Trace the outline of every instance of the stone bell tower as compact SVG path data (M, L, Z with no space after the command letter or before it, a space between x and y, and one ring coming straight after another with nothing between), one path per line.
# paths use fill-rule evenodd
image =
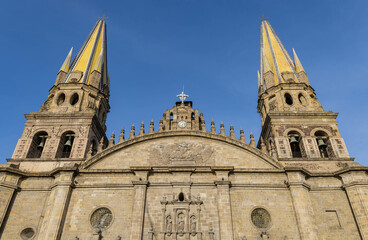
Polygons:
M330 111L325 111L317 99L314 89L311 87L306 73L296 53L293 48L294 60L293 62L267 19L261 22L261 62L260 71L258 74L258 105L257 109L261 116L262 126L262 130L260 139L258 143L258 148L264 148L271 155L280 159L299 159L310 160L319 158L323 159L350 158L343 139L340 134L337 124L336 118L338 114Z
M77 162L83 160L87 152L90 150L92 155L97 149L98 144L105 144L106 136L105 135L106 127L105 123L107 114L110 108L109 103L109 76L107 72L106 31L106 24L102 18L96 24L72 62L72 49L71 49L58 73L56 81L50 90L46 101L43 103L39 112L34 112L25 115L26 119L25 128L21 137L18 142L12 157L8 162L20 162L20 168L29 169L48 170L64 163ZM37 163L43 163L41 168Z

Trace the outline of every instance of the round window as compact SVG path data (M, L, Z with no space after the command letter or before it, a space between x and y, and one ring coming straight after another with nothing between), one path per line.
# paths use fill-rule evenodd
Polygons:
M35 232L33 228L26 228L22 230L20 234L21 239L26 240L28 240L32 238L35 234Z
M58 98L57 100L57 104L58 106L64 103L65 99L65 94L63 93L61 93Z
M266 210L262 208L257 208L252 211L251 216L252 223L258 228L266 228L270 225L271 219L270 215L267 210Z
M75 93L71 96L70 100L70 104L73 105L74 105L78 102L79 98L79 95L76 93Z
M107 208L105 206L94 211L92 215L90 221L93 228L101 229L105 229L106 228L111 224L112 218L112 212Z

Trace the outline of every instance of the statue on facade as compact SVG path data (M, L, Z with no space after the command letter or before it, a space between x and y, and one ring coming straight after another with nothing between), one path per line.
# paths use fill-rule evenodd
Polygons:
M190 232L192 233L196 232L196 218L193 214L190 219Z
M167 233L171 233L172 231L172 219L170 215L168 217L167 215L166 222L166 231Z
M180 232L184 232L185 223L185 219L184 214L180 213L182 214L179 214L178 218L178 222L177 231Z

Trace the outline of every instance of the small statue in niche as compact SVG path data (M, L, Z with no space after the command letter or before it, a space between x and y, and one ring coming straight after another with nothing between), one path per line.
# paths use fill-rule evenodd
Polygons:
M168 217L167 215L166 222L166 231L167 233L171 233L172 231L172 219L170 215Z
M177 231L180 232L184 232L185 220L184 214L182 213L178 215L178 222Z
M195 231L196 233L196 218L193 214L190 219L190 232L194 233Z
M209 233L208 231L209 236L209 240L214 240L214 234L213 227L212 223L210 223L209 228Z

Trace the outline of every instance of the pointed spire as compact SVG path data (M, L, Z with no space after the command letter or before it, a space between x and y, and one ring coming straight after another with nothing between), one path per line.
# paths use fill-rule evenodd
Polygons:
M150 123L149 132L149 133L153 133L154 131L154 123L153 118Z
M108 147L112 147L115 143L115 135L114 130L111 135L111 137L109 141Z
M221 135L225 136L225 130L223 122L221 122L220 127L220 135Z
M59 71L64 71L62 72L68 73L69 71L71 60L72 55L73 47L72 47L69 52L61 67Z
M292 49L293 51L295 65L295 69L298 74L299 72L304 71L305 73L305 71L296 53L294 48Z
M245 142L245 138L244 131L241 127L240 132L240 141Z
M130 135L129 139L132 138L136 137L135 136L135 128L134 124L132 124L131 131L130 130Z
M231 138L235 138L234 128L232 124L231 123L230 130L230 136Z
M101 84L94 84L104 93L104 86L108 86L107 66L106 39L106 22L102 19L96 22L96 24L76 56L73 61L71 65L67 75L65 78L64 82L78 82L80 83L91 84L92 76L91 77L93 70L98 72L102 75L98 75L98 80Z
M212 118L211 125L211 132L214 133L215 133L215 124L213 119Z
M142 120L141 126L139 131L139 135L137 136L141 136L144 135L145 131L144 130L144 123Z
M250 145L255 148L256 146L254 136L251 131L250 136Z
M119 137L119 142L118 140L119 143L125 140L125 130L123 126Z
M299 80L294 67L294 64L275 32L267 20L263 20L261 24L261 78L264 78L264 74L270 71L274 74L274 84L268 84L269 86L278 85L279 83L292 82L299 82ZM262 83L263 79L261 79Z

